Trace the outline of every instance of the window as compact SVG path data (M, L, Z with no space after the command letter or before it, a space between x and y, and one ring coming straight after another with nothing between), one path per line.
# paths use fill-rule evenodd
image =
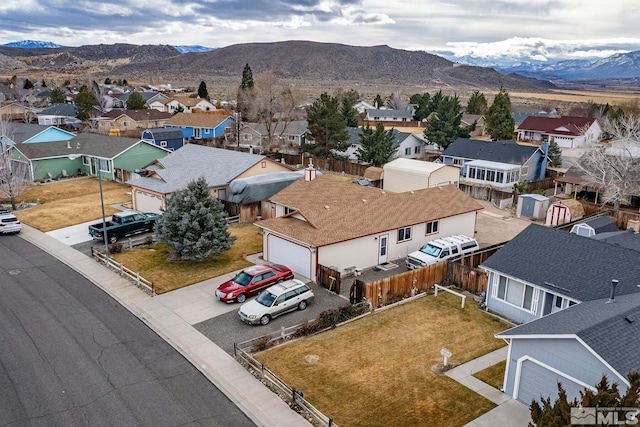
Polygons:
M405 147L405 155L410 155L411 153L411 147L407 147L406 149Z
M289 141L294 141L295 139L295 135L288 135L288 137L287 137Z
M194 128L193 131L193 137L198 139L201 138L201 129L199 128Z
M425 235L434 234L438 232L439 222L440 221L431 221L426 223L426 231Z
M243 135L243 140L250 141L252 140L252 134L246 133L244 134Z
M463 165L464 161L464 159L456 158L457 159L453 159L453 164L456 165Z
M100 171L106 172L110 172L110 165L108 160L104 159L100 159L98 160L99 164L99 167Z
M88 165L86 166L90 165L90 157L86 156L83 155L82 158L83 165Z
M411 227L406 227L398 230L398 235L397 242L402 242L407 241L411 239Z
M267 162L266 161L262 161L261 163L261 167L264 168L268 167L267 166Z
M528 165L526 165L521 168L521 176L522 176L526 177L528 174L528 169L529 169Z
M421 152L421 148L419 146L415 146L417 147L414 147L414 154L419 154Z
M127 121L124 121L123 124L124 127L129 127L130 125L131 124Z
M498 288L495 297L517 307L530 311L535 310L533 306L533 297L534 291L533 287L517 281L500 276L498 284Z
M167 147L167 141L160 141L160 147L164 147L163 148Z

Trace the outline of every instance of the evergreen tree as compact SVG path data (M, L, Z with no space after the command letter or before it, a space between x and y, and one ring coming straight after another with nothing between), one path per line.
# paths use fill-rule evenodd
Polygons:
M554 138L552 138L549 143L548 151L547 155L550 160L550 166L555 167L562 167L562 151L558 144L556 143Z
M385 103L384 102L380 95L378 93L374 99L373 104L376 109L379 109L383 107Z
M80 120L84 120L88 119L96 104L97 103L95 97L90 89L86 85L82 85L77 95L74 100L76 106L77 116Z
M125 79L122 80L122 85L126 87L128 86L128 81Z
M41 83L42 87L45 87L46 89L47 85L44 79L42 79Z
M126 103L127 109L131 110L135 110L146 109L146 103L139 92L134 92L127 98Z
M64 81L62 86L65 87L67 87L71 85L70 79L69 81L68 79Z
M427 122L424 134L428 141L437 145L443 150L450 144L460 137L465 138L469 137L472 126L464 127L460 127L462 114L460 111L460 104L457 96L442 96L438 103L438 108Z
M206 84L204 81L201 81L199 86L197 94L199 98L209 100L209 96Z
M253 78L252 71L248 63L247 62L243 70L242 76L241 89L250 89L254 87L254 82Z
M477 90L472 93L469 99L467 104L466 113L470 114L479 115L483 115L486 113L488 104L487 105L487 100L483 93Z
M108 76L106 79L105 77L104 84L106 85L110 85L112 82L110 78Z
M393 129L389 130L385 130L383 123L377 123L375 130L368 125L361 129L359 137L361 145L356 151L356 155L361 162L369 163L375 166L381 166L388 162L393 156L396 151L393 146L394 138L393 133Z
M441 90L440 90L430 97L428 107L429 114L430 114L437 111L440 106L440 104L444 99L445 97Z
M355 109L354 110L353 105L346 96L342 101L341 108L341 114L345 120L347 127L358 127L358 122Z
M338 108L338 103L336 98L329 95L325 92L316 99L309 109L307 115L309 138L312 142L303 145L303 149L320 158L328 158L335 157L332 151L344 151L349 147L348 134L346 127L346 123Z
M411 104L417 105L413 116L414 120L419 121L426 119L431 112L429 109L430 103L430 93L425 93L423 94L415 94L411 96L409 100Z
M50 99L52 104L61 103L65 103L66 101L66 94L64 90L58 87L57 87L52 90L51 97Z
M25 89L30 89L34 88L34 85L27 77L24 82L23 87Z
M174 192L168 200L166 209L158 219L155 233L158 241L166 243L173 248L169 260L203 260L212 255L216 255L230 249L236 239L228 232L227 216L222 203L210 194L208 185L204 177L190 182L184 190Z
M493 140L512 140L515 128L515 121L511 114L511 107L509 95L502 87L496 95L492 104L489 108L485 117L485 129L487 134L490 135Z

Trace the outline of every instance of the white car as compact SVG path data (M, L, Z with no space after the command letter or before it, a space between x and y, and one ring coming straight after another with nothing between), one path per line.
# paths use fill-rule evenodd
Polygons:
M0 212L0 234L13 234L21 232L21 223L17 217L12 213L8 211L2 210Z
M241 320L246 323L267 325L273 318L294 310L304 310L307 306L314 298L314 293L306 284L297 279L293 279L271 286L261 293L257 298L242 305L238 312Z

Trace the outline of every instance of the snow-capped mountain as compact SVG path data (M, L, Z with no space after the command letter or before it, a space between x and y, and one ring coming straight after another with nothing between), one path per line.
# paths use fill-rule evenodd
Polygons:
M65 46L56 44L52 42L31 40L23 40L21 41L13 42L1 45L7 47L24 48L61 48Z
M211 48L198 45L174 45L173 47L181 53L201 52L205 52L217 49L215 48Z

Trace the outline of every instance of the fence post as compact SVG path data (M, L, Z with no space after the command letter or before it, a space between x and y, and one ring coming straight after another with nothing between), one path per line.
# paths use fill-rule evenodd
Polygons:
M333 423L333 420L330 416L328 419L328 427L332 427Z
M138 272L136 272L136 284L139 288L140 286L140 273Z
M235 341L233 344L233 353L234 357L237 356L237 344Z

